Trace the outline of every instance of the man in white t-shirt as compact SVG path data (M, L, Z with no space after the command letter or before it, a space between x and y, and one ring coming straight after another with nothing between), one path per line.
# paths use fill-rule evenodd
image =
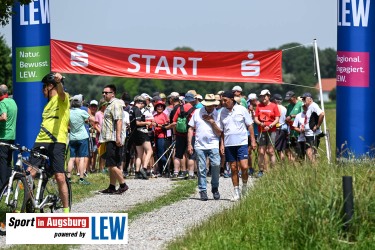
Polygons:
M304 160L305 158L305 153L306 149L305 144L306 144L305 131L305 122L307 122L306 114L307 110L307 107L304 105L302 105L303 112L296 114L292 126L293 130L294 130L300 133L297 139L299 149L298 151L298 155L301 160Z
M212 177L211 182L213 197L216 201L220 199L220 194L218 190L219 186L220 168L220 159L219 148L220 136L222 132L220 125L219 114L214 107L220 103L215 98L215 94L206 94L205 99L201 102L204 107L196 110L193 115L188 124L189 126L187 143L188 141L188 152L191 156L195 150L198 161L198 186L200 194L200 199L204 201L208 200L207 191L207 175L206 160L208 156L211 166L211 173ZM194 130L196 130L194 147L192 145Z
M321 124L324 118L324 112L320 108L317 103L314 102L311 93L304 93L302 96L302 100L304 104L307 108L306 117L305 129L306 147L306 153L310 161L314 162L317 148L319 147L319 143L322 132L320 129Z
M221 138L220 153L225 154L226 162L229 162L232 173L232 181L234 188L234 196L232 201L240 200L239 184L238 167L241 168L242 185L242 191L243 195L247 191L248 171L248 130L250 133L250 138L252 149L256 150L256 144L253 127L253 121L249 113L245 107L239 105L235 102L233 93L230 91L225 91L222 96L222 102L224 107L220 115L220 121L223 132ZM239 162L239 166L236 163Z

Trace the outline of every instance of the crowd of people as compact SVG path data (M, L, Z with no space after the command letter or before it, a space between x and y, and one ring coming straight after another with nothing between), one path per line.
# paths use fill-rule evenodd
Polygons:
M156 92L151 94L143 93L131 98L127 92L118 94L114 85L105 85L102 92L102 99L86 102L81 94L69 97L64 91L62 84L63 78L60 73L50 73L43 80L43 93L49 100L44 110L41 129L34 146L43 146L47 148L63 202L65 212L69 212L67 205L64 164L67 144L69 149L70 158L67 169L69 181L75 168L79 178L78 184L90 185L86 178L88 174L98 172L109 173L109 186L99 192L106 194L122 194L129 189L125 181L130 176L139 179L143 179L167 177L173 180L197 179L201 201L208 201L207 177L211 175L211 193L215 200L220 199L219 186L220 176L233 179L233 201L239 200L247 191L249 176L260 178L274 167L279 161L308 161L315 162L319 139L324 135L320 128L324 118L324 113L314 101L311 93L305 93L300 96L289 90L284 96L276 93L272 95L266 88L258 94L254 93L245 94L240 86L235 86L231 89L214 93L198 94L194 89L182 94L175 92L168 94ZM15 139L15 118L17 114L16 104L8 99L6 86L1 84L0 121L0 140L13 143ZM5 147L0 147L1 158L0 175L0 184L5 181L9 173L11 154ZM289 102L287 106L283 106L283 101ZM243 184L240 191L240 178Z

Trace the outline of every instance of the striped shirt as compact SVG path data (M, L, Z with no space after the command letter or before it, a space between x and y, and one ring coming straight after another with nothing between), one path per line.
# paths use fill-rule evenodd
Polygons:
M108 103L107 109L104 112L104 117L100 134L99 141L101 143L112 141L116 142L116 130L117 122L118 120L122 120L124 119L123 108L123 104L120 99L114 98Z

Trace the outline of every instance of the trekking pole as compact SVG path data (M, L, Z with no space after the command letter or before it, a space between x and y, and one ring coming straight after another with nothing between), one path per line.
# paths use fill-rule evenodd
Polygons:
M173 153L175 146L175 141L174 141L169 148L172 146L171 150L170 148L170 153L164 166L163 167L163 171L164 173L166 168L169 164L169 160L170 162L171 157L173 154Z
M170 149L174 146L175 142L172 142L172 143L165 151L157 160L152 167L154 167L161 159Z
M267 134L273 148L276 156L277 160L280 161L280 158L278 153L273 142L271 137L269 133L269 131L266 131Z

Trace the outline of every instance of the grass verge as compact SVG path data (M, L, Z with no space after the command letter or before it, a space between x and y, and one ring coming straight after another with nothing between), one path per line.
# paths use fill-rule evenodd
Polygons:
M142 214L147 213L172 204L181 200L189 197L196 192L197 185L197 181L178 181L171 190L171 191L166 194L151 201L142 203L137 205L133 208L127 211L118 211L124 213L128 213L128 215L130 222L135 219Z
M328 165L325 161L318 165L290 166L275 169L258 181L248 197L242 200L236 206L210 218L202 224L192 229L183 237L168 245L168 249L306 249L374 249L375 245L375 171L370 164L338 166ZM344 175L353 176L355 213L348 232L343 232L343 202L342 179Z

